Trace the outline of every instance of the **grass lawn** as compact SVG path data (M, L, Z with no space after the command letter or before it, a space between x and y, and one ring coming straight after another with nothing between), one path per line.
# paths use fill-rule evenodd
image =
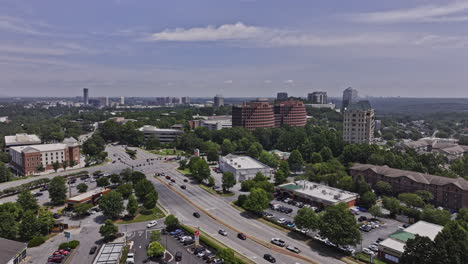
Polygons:
M231 192L225 193L221 191L219 192L213 189L212 188L202 184L198 185L203 189L211 194L223 197L230 197L234 195L235 194Z
M141 214L140 213L131 220L119 220L115 222L118 224L129 224L133 223L144 222L159 219L164 217L165 215L163 211L158 207L155 207L152 211L152 213L147 215Z
M183 170L178 169L176 170L183 174L188 176L191 175L190 169L188 168L186 168Z
M180 150L176 150L174 154L174 149L161 149L159 150L151 150L150 152L157 155L183 155L184 151Z
M366 254L360 252L355 255L355 258L361 261L368 263L370 262L370 256ZM386 262L380 260L375 257L373 259L373 263L376 264L386 264Z

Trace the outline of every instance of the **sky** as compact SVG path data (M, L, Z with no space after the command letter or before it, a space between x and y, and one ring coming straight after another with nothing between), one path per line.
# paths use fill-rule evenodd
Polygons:
M275 96L277 92L286 91L292 96L305 96L312 91L327 91L330 96L341 96L342 91L349 86L356 88L361 96L448 97L468 97L468 1L454 0L394 0L390 1L362 0L349 1L337 0L105 0L64 1L60 0L0 0L0 96L81 96L83 86L90 89L90 96L184 96L201 97L221 94L227 97L242 96Z

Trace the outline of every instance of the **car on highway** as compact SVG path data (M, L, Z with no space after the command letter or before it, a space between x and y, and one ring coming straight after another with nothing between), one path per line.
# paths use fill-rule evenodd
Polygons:
M278 246L283 247L285 246L285 241L282 240L278 238L272 238L271 241L271 243Z
M181 187L180 185L181 189L186 189L186 185L181 185Z
M147 224L147 228L150 228L155 226L159 223L155 220L151 221L151 222Z
M171 182L175 183L176 182L175 179L171 179Z
M246 240L247 239L246 235L242 233L238 233L237 237L242 240Z
M169 176L164 177L168 180L170 180L172 178Z
M223 229L220 229L218 232L219 234L223 236L227 236L227 231Z
M198 212L194 212L193 215L194 217L199 218L200 218L200 214Z
M188 182L188 179L185 179L182 181L187 182Z
M271 263L276 263L276 260L272 255L268 254L264 254L264 259L270 262Z
M301 251L299 248L289 245L285 248L290 251L298 254L302 252Z
M97 246L93 246L93 248L92 246L89 252L90 255L94 254L96 252L97 248Z

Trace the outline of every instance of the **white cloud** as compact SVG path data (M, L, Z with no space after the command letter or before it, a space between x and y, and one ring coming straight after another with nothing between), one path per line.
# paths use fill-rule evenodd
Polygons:
M224 83L227 84L232 84L233 82L233 80L225 80Z
M353 19L357 21L375 23L388 23L411 22L455 22L468 21L468 17L467 14L457 15L457 14L468 10L468 1L457 1L443 5L426 5L413 8L377 12L363 13L353 16Z
M294 80L290 80L292 79L284 81L286 84L294 84Z
M264 83L269 84L273 82L270 80L264 80Z
M23 54L28 55L51 56L63 56L73 54L98 54L100 51L82 46L80 44L69 42L64 43L54 43L46 45L45 43L37 43L33 46L25 46L21 44L14 43L8 44L0 44L0 54Z
M15 17L8 16L4 16L0 15L0 30L18 33L32 35L47 35L47 33L45 33L37 29L29 23L22 19ZM39 22L35 24L43 27L47 25L43 22Z

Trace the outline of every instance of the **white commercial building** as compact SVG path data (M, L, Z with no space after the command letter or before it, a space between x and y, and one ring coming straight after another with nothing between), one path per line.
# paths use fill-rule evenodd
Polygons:
M201 120L200 122L200 126L208 128L208 130L220 130L224 128L231 128L232 126L232 119L222 119L220 120Z
M41 144L41 140L38 136L34 134L19 133L15 135L6 136L4 137L5 141L5 145L8 149L8 147L19 146L30 145Z
M260 172L268 177L273 176L273 169L262 163L248 156L241 156L230 154L224 157L220 157L219 162L219 168L224 172L232 172L236 178L237 182L242 182L242 181L254 178L257 173Z
M145 125L138 130L144 133L144 135L145 141L150 139L152 138L156 138L158 139L160 143L166 143L175 141L177 137L181 136L184 132L182 130L174 129L163 129L148 125Z

